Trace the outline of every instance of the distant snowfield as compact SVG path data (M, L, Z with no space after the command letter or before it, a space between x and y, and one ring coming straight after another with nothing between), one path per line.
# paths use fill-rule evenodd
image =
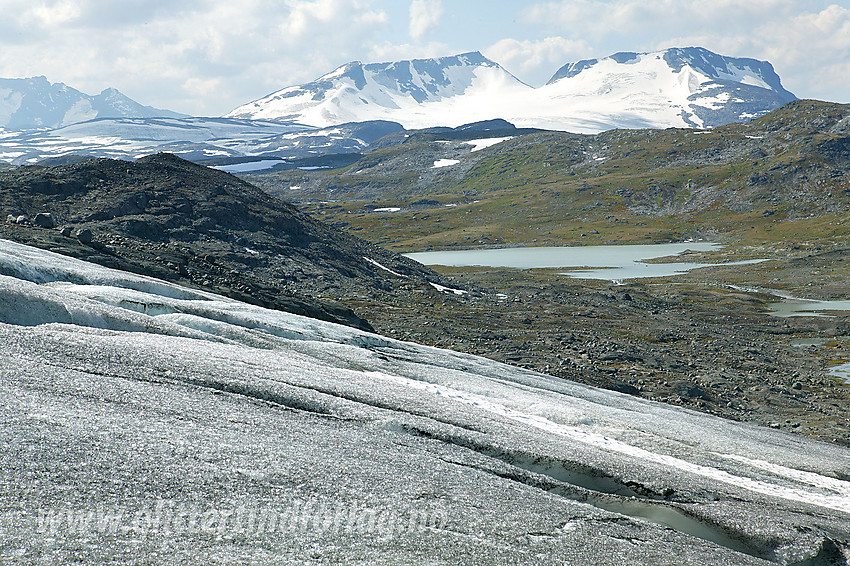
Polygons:
M847 553L850 531L850 450L566 381L472 356L407 343L341 326L263 308L0 240L0 393L6 442L3 455L3 558L25 562L47 556L87 563L138 562L167 554L170 561L200 563L237 556L248 562L314 561L355 563L547 564L576 563L615 564L756 564L800 562L824 549ZM107 524L66 521L104 508L127 515L110 535Z
M48 131L28 132L14 132L0 139L0 159L18 164L30 164L49 157L60 157L73 154L125 159L159 152L192 149L198 154L207 157L234 156L256 154L272 151L294 135L316 134L315 129L303 125L261 121L236 120L220 118L115 118L88 121Z

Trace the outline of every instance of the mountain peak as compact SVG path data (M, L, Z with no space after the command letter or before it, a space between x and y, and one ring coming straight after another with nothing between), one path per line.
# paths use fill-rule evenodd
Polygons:
M664 61L672 72L678 73L687 67L703 75L708 79L737 82L772 90L792 100L797 98L782 87L780 79L769 62L748 58L739 58L720 55L702 47L674 47L654 52L618 52L602 59L586 59L564 65L552 77L547 84L552 84L564 79L573 78L603 62L609 62L621 65L633 65L649 59L659 59Z
M454 98L471 92L484 91L493 92L503 86L522 87L523 83L500 66L476 51L449 56L363 64L358 61L347 63L309 83L285 88L238 108L225 116L232 118L272 119L287 119L322 127L353 121L382 120L398 121L408 127L426 127L433 124L420 122L416 108ZM459 124L474 121L462 116L453 119Z
M8 92L0 101L0 128L11 130L24 130L44 128L57 128L97 118L110 117L131 117L135 118L161 116L179 117L184 115L142 105L132 100L113 88L107 88L98 95L90 96L62 83L51 83L44 75L25 79L8 79L0 78L0 88Z
M557 71L544 88L561 97L581 93L596 95L600 108L632 99L632 106L648 108L653 105L659 115L666 113L671 124L680 119L685 127L709 127L753 119L797 98L783 88L779 77L769 62L748 58L739 58L720 55L701 47L675 47L659 51L639 53L631 52L620 52L601 59L588 59L566 64Z
M796 98L784 89L771 64L761 60L722 56L700 47L684 47L644 53L625 51L600 59L585 59L562 66L545 86L534 90L477 50L444 57L373 63L350 62L310 83L286 88L233 110L226 117L252 119L285 119L320 127L367 120L389 120L403 124L406 128L453 127L467 123L502 118L521 126L593 133L612 128L677 127L708 127L755 118Z

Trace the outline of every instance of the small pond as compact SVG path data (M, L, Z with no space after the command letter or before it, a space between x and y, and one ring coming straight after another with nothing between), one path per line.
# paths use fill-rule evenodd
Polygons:
M769 315L782 318L803 316L816 317L830 316L828 311L850 311L850 300L818 301L792 298L779 302L769 304Z
M850 385L850 362L842 364L829 369L829 374L838 378L844 381L845 383Z

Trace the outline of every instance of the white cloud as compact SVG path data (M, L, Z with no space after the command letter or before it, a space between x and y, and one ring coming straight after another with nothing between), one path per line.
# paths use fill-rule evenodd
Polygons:
M393 44L389 42L383 42L372 46L369 52L369 61L382 62L414 59L421 58L433 58L447 56L455 54L447 44L436 42L430 42L426 44Z
M217 115L282 87L311 80L350 60L381 61L448 55L478 49L528 83L541 84L567 61L608 55L616 51L640 51L672 46L699 45L727 55L754 57L771 61L788 89L798 95L848 102L847 78L850 65L850 11L846 4L817 0L657 0L581 0L516 3L505 0L466 0L462 2L375 0L127 0L0 0L0 77L45 76L92 94L112 85L139 102L189 113Z
M484 50L484 55L497 62L516 75L523 77L535 86L542 84L550 78L556 70L568 62L584 57L589 49L585 41L568 39L561 37L548 37L538 41L509 39L501 40Z
M344 35L346 27L358 27L365 25L383 24L388 20L385 13L381 11L370 10L367 2L344 0L289 0L287 3L290 8L289 14L281 23L281 28L287 35L288 40L295 38L302 39L314 35L325 27L323 36L330 33Z
M52 2L38 3L31 7L26 13L31 19L30 21L40 27L49 28L71 22L78 18L81 14L80 6L77 3L66 0L62 0Z
M566 1L538 3L531 6L525 11L525 19L533 23L579 31L584 38L625 34L627 38L642 38L695 32L707 29L727 31L732 30L744 30L765 18L775 19L788 16L798 10L799 3L795 0L711 0L663 0L652 2L641 0L570 0Z
M0 23L0 68L4 77L23 77L43 74L56 83L60 81L91 94L111 85L140 102L193 114L218 115L248 101L288 85L308 81L349 60L360 58L385 32L389 21L386 12L373 6L373 0L276 0L188 0L176 3L165 0L87 0L43 2L0 0L0 12L15 16Z
M443 8L441 0L412 0L409 11L410 20L409 27L409 31L410 37L416 41L420 41L431 31L438 26L443 14Z
M850 91L847 78L850 74L850 9L835 5L831 5L818 12L802 13L784 22L777 22L772 28L764 25L759 28L756 35L759 53L777 67L787 87L800 96L820 98L842 102L850 102Z

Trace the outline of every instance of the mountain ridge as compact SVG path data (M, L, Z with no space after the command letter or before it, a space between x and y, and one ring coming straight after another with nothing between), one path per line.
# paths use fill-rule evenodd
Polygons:
M717 236L718 232L764 238L767 231L789 230L803 240L825 229L850 207L846 190L850 175L850 105L798 100L746 124L732 124L710 130L678 129L615 130L593 135L552 132L500 134L496 144L476 152L472 134L465 139L438 133L410 135L404 144L375 150L349 167L327 172L296 171L246 177L284 199L312 206L336 222L345 222L374 236L376 242L405 252L467 246L480 241L516 246L538 241L553 245L614 243L624 238L633 243ZM379 208L397 207L400 211L391 215L376 215L362 209L364 201ZM435 203L431 206L412 205L425 199ZM450 166L434 167L440 160ZM299 192L287 189L297 184Z
M497 118L509 120L520 126L588 133L623 127L711 127L745 121L764 114L797 97L781 86L781 80L769 62L719 55L699 46L641 53L621 52L602 59L584 60L562 66L546 84L536 89L522 82L498 64L476 51L448 57L365 64L358 61L347 63L309 83L287 87L232 110L226 117L294 120L325 128L339 121L378 119L397 121L409 129L446 126Z
M0 78L0 128L15 131L49 128L54 129L97 118L110 118L185 117L185 115L171 111L143 105L131 99L114 88L107 88L97 95L88 95L63 83L50 83L44 75L35 77L16 79Z
M492 82L530 88L499 65L476 51L446 57L363 64L359 61L349 62L309 83L286 87L241 106L226 114L230 118L267 118L299 121L321 126L335 125L338 119L345 121L362 121L366 119L385 119L382 108L414 111L417 104L452 98L475 87L484 74ZM343 101L353 109L341 107Z
M42 247L112 267L185 283L262 305L365 328L369 325L333 301L339 296L389 293L398 287L433 290L429 283L448 285L441 276L418 264L316 220L234 176L165 154L156 154L132 162L100 159L53 167L22 167L0 173L0 210L15 218L49 212L60 227L68 227L67 233L39 228L27 222L0 223L0 237ZM329 297L317 305L314 297ZM78 237L85 230L89 237Z
M645 53L621 52L602 59L587 59L564 65L540 88L531 87L477 51L448 57L379 63L349 62L307 84L287 87L238 108L221 118L150 116L169 113L142 106L111 88L92 98L60 83L52 86L43 76L35 79L0 79L0 128L31 128L5 132L0 140L0 162L16 165L80 156L131 159L164 151L197 161L224 158L296 160L331 154L363 153L376 149L367 133L377 127L386 133L405 135L404 131L448 127L501 120L522 129L541 129L591 134L613 129L707 128L754 119L795 99L767 61L721 56L698 46ZM25 100L22 91L3 90L3 81L29 84L37 93Z

